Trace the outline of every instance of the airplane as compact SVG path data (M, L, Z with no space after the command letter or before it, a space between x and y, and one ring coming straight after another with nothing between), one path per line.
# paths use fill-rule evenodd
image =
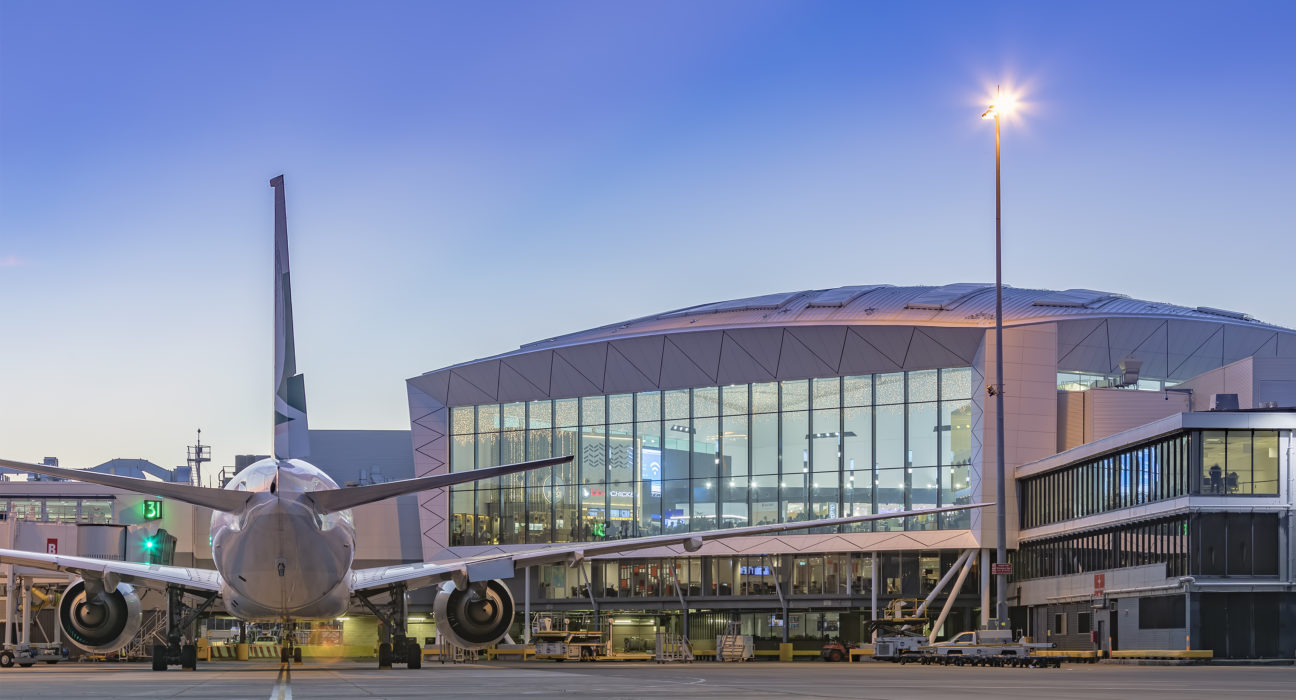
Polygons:
M86 651L104 654L124 647L140 630L143 615L135 586L164 590L168 599L166 643L152 646L153 670L164 671L170 665L196 669L196 647L186 635L193 622L220 600L226 612L246 622L279 621L290 630L300 621L336 619L356 602L373 613L383 625L378 667L421 667L422 647L405 635L407 591L437 585L434 613L438 633L464 649L482 649L502 641L514 619L515 606L506 582L519 568L562 562L574 567L584 558L673 545L697 552L706 541L987 507L986 503L605 541L537 546L510 552L354 570L355 530L350 508L397 496L566 463L574 458L567 456L341 489L332 478L305 460L309 453L304 375L297 373L292 319L284 180L282 174L271 180L275 207L273 456L246 467L221 489L163 482L0 459L0 465L22 471L93 483L175 500L213 510L210 531L215 570L0 549L0 563L65 572L73 577L58 606L58 621L69 640ZM282 663L302 661L295 634L288 634L279 656Z

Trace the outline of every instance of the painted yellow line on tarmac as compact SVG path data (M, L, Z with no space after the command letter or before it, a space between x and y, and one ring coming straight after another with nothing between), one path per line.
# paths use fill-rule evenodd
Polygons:
M287 663L281 663L280 669L275 687L270 696L269 700L292 700L291 679L291 662Z

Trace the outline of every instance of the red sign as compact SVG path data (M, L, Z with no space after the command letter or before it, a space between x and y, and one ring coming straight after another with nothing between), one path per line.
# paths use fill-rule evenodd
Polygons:
M991 563L991 575L1012 575L1013 571L1012 563Z
M48 538L47 541L47 554L58 554L58 540L55 538Z
M1101 597L1105 588L1105 574L1094 574L1094 597Z

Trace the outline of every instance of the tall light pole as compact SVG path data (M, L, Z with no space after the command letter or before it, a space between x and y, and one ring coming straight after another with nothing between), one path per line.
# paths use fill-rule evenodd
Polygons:
M995 326L995 382L989 389L995 398L996 412L996 476L997 546L996 564L1007 564L1006 543L1005 448L1003 381L1002 267L1001 252L1001 171L1000 148L1000 117L1003 110L1002 96L997 89L995 100L981 115L982 119L993 118L995 125L995 277L996 299ZM996 599L994 627L1002 629L1008 626L1007 594L1007 574L995 573Z

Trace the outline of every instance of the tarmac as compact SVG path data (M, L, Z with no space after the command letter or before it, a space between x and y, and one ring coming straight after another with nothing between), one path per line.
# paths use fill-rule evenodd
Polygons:
M383 698L594 698L610 700L637 698L811 698L924 699L1063 700L1106 697L1161 700L1292 697L1296 690L1296 667L1185 666L1180 667L1067 664L1060 669L1029 669L903 666L879 662L843 663L805 662L699 663L663 666L654 663L488 662L466 665L429 663L419 670L400 668L380 671L372 661L319 661L291 666L266 661L200 663L197 671L152 672L148 664L66 663L0 670L0 698L266 698L284 700Z

